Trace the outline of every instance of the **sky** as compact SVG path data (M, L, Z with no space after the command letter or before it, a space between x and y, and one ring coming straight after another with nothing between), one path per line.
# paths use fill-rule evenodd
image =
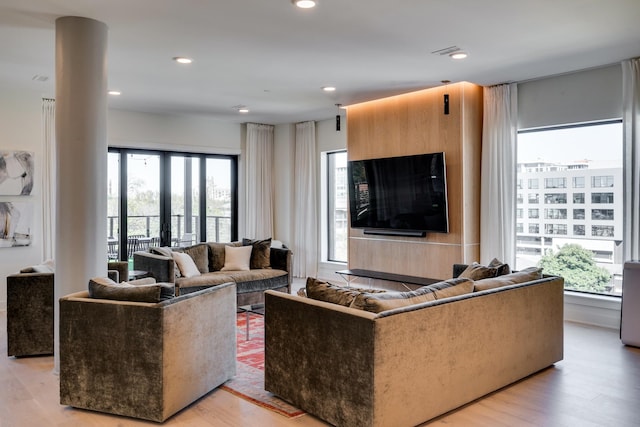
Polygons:
M586 159L590 161L590 168L622 167L622 153L623 140L621 123L610 123L594 126L587 126L522 133L518 134L517 153L518 163L541 161L560 163L570 163Z

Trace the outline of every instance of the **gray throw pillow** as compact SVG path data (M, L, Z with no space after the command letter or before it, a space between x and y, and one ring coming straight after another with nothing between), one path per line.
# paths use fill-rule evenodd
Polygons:
M89 296L92 298L125 301L155 303L175 297L174 285L165 283L159 283L140 285L135 285L125 282L119 284L107 278L102 278L92 278L89 282Z

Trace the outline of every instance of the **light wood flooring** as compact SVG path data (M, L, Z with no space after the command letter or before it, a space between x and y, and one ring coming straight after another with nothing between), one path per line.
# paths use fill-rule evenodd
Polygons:
M640 426L640 349L621 345L617 331L571 323L565 323L565 357L563 361L535 375L431 421L428 426L551 426L581 427L598 426ZM52 371L54 357L7 358L6 327L6 312L0 312L0 427L85 426L138 426L159 424L61 406L58 402L58 378ZM215 390L164 422L165 426L254 426L311 427L327 425L310 415L289 419L250 403L223 390Z

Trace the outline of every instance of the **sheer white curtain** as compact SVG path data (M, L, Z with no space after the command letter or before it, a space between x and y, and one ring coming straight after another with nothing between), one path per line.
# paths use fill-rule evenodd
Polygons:
M623 171L624 181L624 254L625 260L640 259L640 58L622 61L623 81L623 123L624 167Z
M516 163L517 115L517 84L506 84L484 88L484 105L481 178L481 224L480 247L481 261L486 263L495 257L513 266L515 265Z
M246 213L245 229L246 237L254 239L261 239L273 237L273 178L274 126L270 125L248 123L247 127L246 148L246 203L245 207Z
M317 163L315 122L311 121L296 124L294 183L294 222L293 273L294 277L315 277L317 273L318 243L317 210Z
M42 130L43 148L42 177L41 177L43 197L43 209L42 222L43 245L42 260L55 259L55 214L56 208L55 204L56 188L56 159L55 155L56 151L55 128L55 100L43 98L42 103Z

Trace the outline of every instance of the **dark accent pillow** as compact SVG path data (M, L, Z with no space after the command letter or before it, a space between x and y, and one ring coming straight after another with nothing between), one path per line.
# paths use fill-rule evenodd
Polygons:
M140 285L134 285L124 282L119 284L107 278L92 278L89 282L88 290L90 298L138 302L156 303L173 298L175 293L173 284L159 283Z
M474 292L474 281L467 278L456 278L450 279L429 285L426 287L434 291L435 297L437 299L441 299L465 294Z
M255 240L244 238L243 237L242 242L242 246L253 246L251 255L250 264L250 269L260 269L271 268L270 263L270 252L271 242L272 238L261 240Z
M199 272L202 274L209 272L209 268L208 247L206 244L203 243L183 248L183 252L189 255L194 261L197 267Z
M489 278L476 281L474 284L474 291L477 292L491 289L499 287L512 285L540 279L542 278L542 268L534 267L530 267L519 271L493 278Z
M495 258L486 266L488 267L497 268L497 276L505 275L506 274L510 274L511 272L510 266L507 264L502 262L496 258Z
M342 305L348 307L351 305L355 297L361 293L361 291L355 288L344 287L335 285L324 281L309 277L308 276L306 283L306 294L308 298L332 303Z
M210 271L220 271L224 267L225 261L225 246L229 246L236 247L241 245L241 242L222 243L216 242L208 242L207 244L209 248L209 265Z
M368 292L360 293L354 298L350 307L371 312L376 313L396 308L432 301L436 299L435 289L425 286L413 291L401 292L390 292L373 294Z
M473 280L480 280L486 278L492 277L496 277L498 269L494 267L490 267L484 266L476 262L474 262L466 268L458 277L461 278L467 278Z

